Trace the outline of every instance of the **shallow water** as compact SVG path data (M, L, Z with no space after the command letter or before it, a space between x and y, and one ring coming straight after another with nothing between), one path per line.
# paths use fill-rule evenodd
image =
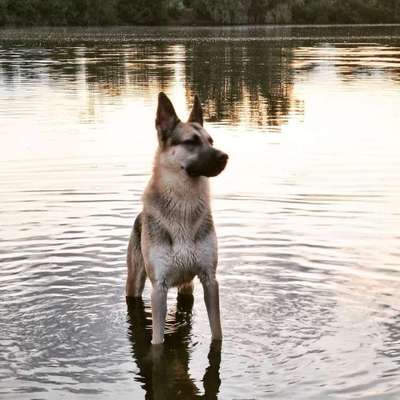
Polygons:
M0 170L0 397L7 399L109 398L128 399L150 398L291 399L397 399L400 395L400 157L400 27L289 28L163 29L84 30L37 30L0 32ZM150 351L151 316L148 285L142 303L126 305L124 291L126 245L134 218L141 208L140 197L150 173L155 145L154 116L158 91L163 90L172 98L181 117L186 117L195 91L205 106L206 126L217 146L231 154L226 172L213 180L213 204L220 249L219 275L224 335L223 347L212 346L200 284L196 284L194 305L175 303L176 291L170 293L166 342L163 354Z

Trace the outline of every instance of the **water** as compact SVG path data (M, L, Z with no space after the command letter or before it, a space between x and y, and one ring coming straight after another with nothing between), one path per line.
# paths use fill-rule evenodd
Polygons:
M398 399L400 395L400 187L399 129L400 123L400 27L367 27L232 28L85 30L33 30L0 32L0 66L0 397L6 399L125 399L204 398L235 399ZM166 342L163 355L150 350L151 316L147 284L143 304L126 305L124 291L126 246L133 221L141 206L140 197L150 173L155 146L154 117L158 91L167 91L182 119L188 115L194 92L198 93L204 105L207 128L217 146L231 155L226 172L213 180L213 204L220 249L219 275L224 335L223 347L211 346L209 330L200 284L196 284L194 306L175 303L176 291L170 292Z

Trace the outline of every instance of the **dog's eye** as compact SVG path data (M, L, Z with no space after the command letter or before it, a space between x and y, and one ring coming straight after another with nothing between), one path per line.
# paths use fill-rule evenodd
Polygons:
M188 145L196 145L200 144L200 138L197 136L193 136L193 137L184 141L183 140L183 144Z

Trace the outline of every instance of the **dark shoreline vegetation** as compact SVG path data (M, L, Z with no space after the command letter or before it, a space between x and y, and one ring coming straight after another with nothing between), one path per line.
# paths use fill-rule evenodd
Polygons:
M235 25L246 24L349 24L372 23L395 23L400 22L400 0L218 0L57 0L0 0L0 26L94 26L127 25L154 25L169 24L188 25L211 24Z

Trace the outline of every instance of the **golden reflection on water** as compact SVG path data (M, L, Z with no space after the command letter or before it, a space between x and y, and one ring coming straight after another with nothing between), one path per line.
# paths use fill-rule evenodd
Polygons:
M156 140L154 133L154 113L158 91L163 90L169 94L182 118L187 116L194 93L199 93L204 104L210 132L215 136L217 146L222 146L230 153L232 161L223 178L217 178L216 194L229 192L258 193L271 197L282 195L281 186L272 184L274 179L286 186L301 179L305 188L312 195L315 187L319 196L345 190L351 196L358 191L364 195L385 195L376 214L362 217L365 224L379 224L385 233L396 234L398 225L389 216L400 214L400 194L392 182L399 174L398 149L400 139L398 135L400 100L397 76L400 54L399 48L372 46L331 46L290 48L267 44L244 44L240 42L191 45L144 45L123 49L61 48L57 50L29 50L24 54L13 54L13 50L2 49L1 81L2 168L4 172L20 163L51 168L55 165L64 165L78 173L84 162L97 169L99 163L126 162L134 153L140 172L149 173ZM25 187L64 187L65 181L32 172L31 179L21 181ZM383 244L379 240L376 251L376 264L385 256L379 250ZM73 183L77 190L84 189L86 182L78 178ZM280 136L258 136L258 133L276 133ZM236 190L238 176L245 177ZM386 243L387 251L395 249ZM16 218L6 214L3 218Z
M215 188L217 195L237 186L237 176L246 177L233 192L258 193L271 197L281 195L281 186L272 184L274 179L287 186L301 178L311 195L315 187L319 194L348 191L349 197L357 191L365 195L385 195L378 207L382 213L364 217L364 224L379 224L386 233L396 234L397 226L389 216L400 214L400 194L393 182L399 174L398 149L400 139L398 135L400 102L398 78L400 51L397 47L381 46L325 46L291 48L268 43L228 43L139 45L131 48L88 48L30 49L20 53L12 49L1 49L1 101L2 169L7 182L7 169L25 165L43 168L64 165L79 172L84 162L95 168L101 163L126 162L134 153L140 172L149 173L155 141L154 128L155 100L160 89L169 94L182 118L187 116L194 93L199 93L206 111L207 126L216 139L216 144L224 147L231 155L232 163ZM63 187L65 181L27 171L31 178L20 182L26 187L46 187L50 184ZM380 242L376 252L376 264L386 254L379 254ZM275 133L279 136L258 136L259 133ZM79 177L73 184L79 188ZM3 218L16 218L6 214Z

